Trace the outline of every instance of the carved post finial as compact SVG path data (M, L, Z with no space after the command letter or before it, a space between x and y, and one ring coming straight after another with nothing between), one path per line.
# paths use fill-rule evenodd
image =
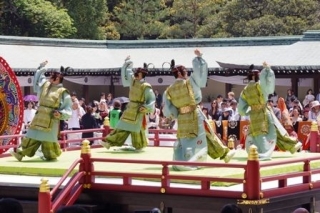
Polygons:
M235 145L233 136L232 138L231 136L228 140L228 144L227 145L229 149L234 149Z
M249 149L248 161L249 160L255 161L254 160L258 161L259 159L257 148L257 146L253 145L251 145Z
M103 125L106 126L110 126L109 118L107 115L104 119Z
M50 192L50 187L48 183L48 179L43 178L42 177L41 182L39 189L40 192Z
M87 154L91 152L90 145L90 141L86 139L82 141L81 152L83 154Z
M311 126L311 131L313 131L317 132L318 130L318 123L316 121L312 121Z

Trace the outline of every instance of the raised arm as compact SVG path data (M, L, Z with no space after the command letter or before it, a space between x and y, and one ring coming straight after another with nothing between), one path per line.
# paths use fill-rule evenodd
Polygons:
M44 75L47 70L45 67L48 62L46 61L44 62L42 62L35 73L34 77L33 86L34 91L38 94L40 93L41 89L41 88L43 85L47 80L46 76Z
M126 60L125 58L125 63L123 65L121 69L121 73L122 83L124 87L129 87L134 79L133 70L132 72L133 63L130 59L130 56L127 56Z
M201 88L206 87L208 72L208 67L207 62L202 58L202 54L197 48L194 52L196 56L193 60L192 63L193 67L193 71L190 77L194 83L198 85Z
M264 61L263 66L264 67L260 74L260 83L263 95L265 100L267 101L268 99L268 95L274 93L275 87L275 76L274 72L266 62L265 63Z

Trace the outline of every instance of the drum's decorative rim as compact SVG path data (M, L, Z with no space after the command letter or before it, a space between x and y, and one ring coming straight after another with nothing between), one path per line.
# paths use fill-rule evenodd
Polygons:
M1 103L8 107L7 110L8 108L5 118L6 116L8 118L7 125L5 120L1 125L0 129L4 128L3 132L0 131L0 136L7 135L15 135L20 134L22 126L23 121L24 105L23 98L20 86L17 78L14 72L6 61L5 59L0 56L0 70L1 78L4 78L8 76L10 79L10 89L14 89L16 92L16 99L15 103L11 104L12 106L8 103L6 98L8 95L12 95L11 91L6 91L6 87L5 89L2 84L0 87L2 88L5 95L5 98L1 100ZM1 142L5 144L2 145L16 145L18 140L18 138L14 137L13 138L7 139L1 139ZM12 107L13 107L13 119L10 120L9 114ZM0 149L0 154L6 151L8 149ZM5 140L9 140L5 143L4 142Z

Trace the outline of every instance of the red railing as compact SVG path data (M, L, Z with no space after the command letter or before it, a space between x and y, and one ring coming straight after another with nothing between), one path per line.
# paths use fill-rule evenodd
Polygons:
M311 162L320 160L320 156L316 157L300 158L278 162L266 162L260 163L257 157L256 147L251 147L249 157L246 164L193 162L171 161L141 160L133 160L102 158L91 158L89 142L85 141L82 146L81 159L74 162L74 163L52 191L46 191L40 190L39 195L39 212L46 213L50 212L47 208L51 206L52 213L61 205L71 205L75 202L76 198L81 192L81 186L90 190L102 190L121 191L168 194L182 195L191 194L194 196L201 196L227 198L232 198L246 200L254 200L269 199L273 197L288 194L320 188L320 180L312 180L312 174L320 174L320 169L311 169ZM169 168L173 165L195 166L199 167L214 168L243 169L243 176L239 177L198 176L179 174L171 174ZM130 173L114 171L101 171L93 169L95 163L116 164L137 164L156 165L161 167L161 172L151 174L140 172L134 172ZM264 168L268 168L280 165L300 164L304 171L297 171L279 175L273 175L262 177L260 170ZM74 169L79 164L79 170L60 193L57 198L48 204L48 197L53 196L61 185ZM242 184L242 190L225 190L221 188L211 186L211 182L219 182L237 184ZM178 181L195 181L194 187L175 185ZM135 184L133 180L155 181L160 184ZM263 189L261 185L263 183L277 181L276 186ZM302 178L302 183L288 184L289 179L296 177ZM106 181L98 181L102 178L117 178L118 182L114 183ZM71 196L70 194L76 186L78 190L75 196Z
M60 132L60 138L59 142L63 151L71 150L80 149L80 146L70 146L75 143L79 143L83 140L81 137L74 139L68 139L68 135L73 134L79 134L87 132L98 132L102 133L102 137L96 137L88 138L88 140L101 140L112 130L109 125L105 125L104 128L89 129L73 130L66 130ZM308 148L305 150L309 150L312 152L320 152L320 138L317 124L309 122L299 122L299 137L304 139L302 142L308 143L303 145ZM176 141L175 135L177 131L170 129L149 129L149 134L152 134L153 137L149 137L149 141L153 142L152 146L172 146L172 142ZM11 148L15 148L18 146L15 144L9 144L5 145L0 145L0 157L5 157L10 155L8 154L3 154L7 149ZM20 138L25 135L2 135L0 138L0 144L3 139L15 137ZM245 121L241 121L239 125L243 128L248 125ZM228 122L223 122L223 126L228 126ZM225 136L223 132L222 137L224 138L228 138L228 136ZM216 129L214 122L212 122L212 126ZM94 145L91 147L98 147L101 145ZM242 132L239 138L243 137ZM228 142L224 140L225 143Z
M263 198L267 199L276 196L320 188L320 182L312 180L312 174L320 174L320 169L311 169L310 165L312 161L320 161L320 156L316 157L300 158L278 162L266 162L260 163L257 158L256 153L252 152L249 156L247 164L201 163L195 162L161 161L129 160L98 158L91 158L89 142L87 141L81 147L81 158L75 161L61 179L51 192L45 179L40 187L39 196L39 212L45 213L54 212L60 205L72 205L81 193L83 189L109 190L156 193L179 194L189 194L205 196L233 198L248 200L258 200ZM169 167L173 165L198 166L205 167L222 167L230 169L243 169L243 176L237 178L210 176L210 177L175 174L170 173ZM103 162L108 163L144 164L157 165L161 168L161 172L152 174L140 173L129 173L114 171L100 171L94 169L94 164ZM262 177L260 169L276 166L281 164L301 164L302 171L291 172L286 174L266 176ZM106 125L104 129L81 130L75 131L65 131L61 132L63 138L60 142L64 151L70 150L69 144L75 142L79 142L83 139L76 139L68 140L66 135L72 133L77 133L95 131L102 131L104 136L89 138L88 140L94 140L101 139L112 130ZM242 184L242 190L233 191L220 189L211 186L211 182L221 182L237 184ZM319 152L319 137L317 128L311 126L310 142L310 147ZM149 130L155 135L149 140L154 140L154 145L157 146L162 142L161 133L168 131L168 130ZM192 181L197 183L198 188L180 187L175 186L176 181ZM97 176L106 178L115 177L122 182L121 184L107 183L99 183ZM156 186L152 185L135 185L133 180L138 179L158 181L159 185ZM264 189L262 187L262 183L271 182L277 182L276 187ZM290 178L302 178L302 182L297 184L288 184ZM62 185L69 176L73 176L63 188ZM12 136L0 136L0 138L13 137L22 137L22 135L16 135ZM0 149L5 148L16 147L15 145L0 146ZM176 139L166 138L165 140L171 142ZM74 170L79 165L79 170L73 174ZM176 130L169 130L169 132L174 134Z

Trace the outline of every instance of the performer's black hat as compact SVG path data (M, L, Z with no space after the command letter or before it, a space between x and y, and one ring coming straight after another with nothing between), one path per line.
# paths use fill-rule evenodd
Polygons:
M59 71L59 69L57 70L52 71L59 74L60 74L64 76L65 75L69 75L72 71L73 73L73 69L70 67L68 67L64 68L63 66L61 66Z
M170 64L170 68L173 73L175 72L182 71L187 71L186 67L182 65L175 65L175 61L176 60L172 59Z
M254 68L254 64L251 64L249 68L249 70L248 74L256 74L260 73L260 70Z
M145 62L143 65L143 67L140 67L136 69L135 73L142 73L147 74L148 72L148 66Z

